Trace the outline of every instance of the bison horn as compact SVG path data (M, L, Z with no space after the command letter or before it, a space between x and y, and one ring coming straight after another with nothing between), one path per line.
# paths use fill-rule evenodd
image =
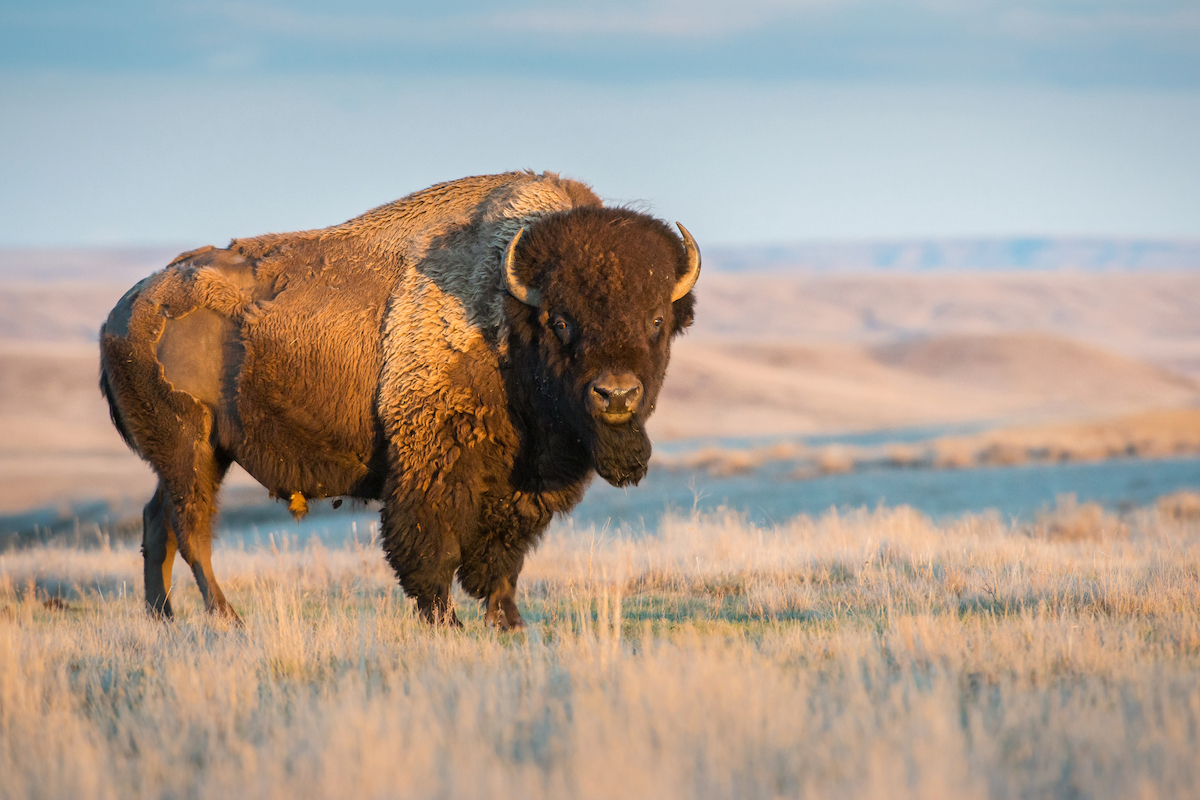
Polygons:
M701 257L699 249L694 239L686 228L681 223L675 222L683 237L688 263L688 272L678 280L673 290L671 297L672 302L679 300L691 291L699 276L701 265Z
M503 264L506 289L511 296L525 304L535 307L540 306L541 299L539 290L522 283L516 273L516 260L515 256L517 245L524 231L522 226L513 237L507 246L503 259Z

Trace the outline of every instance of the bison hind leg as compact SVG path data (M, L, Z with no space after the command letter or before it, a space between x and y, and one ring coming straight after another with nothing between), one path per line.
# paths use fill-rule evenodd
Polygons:
M154 494L143 510L143 543L145 599L148 610L152 616L168 619L174 617L170 599L172 569L177 547L177 540L169 522L170 510L169 502L164 497L164 488L161 481Z
M191 570L202 595L208 612L222 617L240 628L243 624L242 620L227 600L216 579L212 564L212 517L215 510L216 494L230 464L228 458L217 458L206 446L197 455L194 482L185 491L174 516L187 535L176 538L180 551Z
M156 459L154 465L160 477L159 485L143 514L144 531L143 544L146 603L153 614L169 618L172 613L169 595L172 567L176 550L189 566L209 612L223 617L237 625L241 624L240 618L227 601L212 568L212 522L219 486L231 462L226 455L215 453L205 437L195 441L178 441L169 457Z

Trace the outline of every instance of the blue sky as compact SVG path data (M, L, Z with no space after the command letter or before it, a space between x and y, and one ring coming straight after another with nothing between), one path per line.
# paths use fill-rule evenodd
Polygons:
M842 0L709 2L511 3L336 3L244 3L42 2L0 5L0 247L223 243L229 237L331 224L434 182L473 173L519 168L552 169L586 180L611 201L639 201L657 215L683 220L701 241L717 244L937 236L1073 235L1200 238L1200 2L1016 2Z

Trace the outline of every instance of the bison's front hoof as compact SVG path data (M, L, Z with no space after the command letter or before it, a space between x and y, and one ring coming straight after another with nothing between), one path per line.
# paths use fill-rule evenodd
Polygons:
M423 621L435 627L462 628L463 626L453 608L434 601L424 602L418 597L417 605L419 614Z
M485 616L485 625L489 628L497 628L502 631L515 631L528 627L520 614L515 602L511 596L494 596L489 599L487 612Z
M233 627L240 629L244 629L245 625L242 619L232 607L226 603L212 608L210 612L213 616L221 619Z
M504 613L500 630L511 631L520 631L527 628L527 624L514 607L511 613Z
M153 619L164 622L170 622L173 618L173 611L169 600L165 600L158 602L147 600L146 605L148 615Z

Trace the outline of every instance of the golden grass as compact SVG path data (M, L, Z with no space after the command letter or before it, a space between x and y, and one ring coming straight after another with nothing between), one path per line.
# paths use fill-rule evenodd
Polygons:
M699 471L718 476L749 473L770 463L793 462L791 477L797 480L879 466L957 469L983 466L1008 466L1027 463L1094 461L1120 457L1158 458L1200 454L1200 408L1178 408L1151 411L1086 422L1047 424L999 429L969 436L943 437L921 444L889 444L875 447L838 444L810 447L797 443L745 448L706 447L694 451L656 456L656 466L678 471Z
M136 550L34 550L0 555L0 797L695 797L710 798L841 797L1200 797L1200 522L1192 499L1178 497L1118 519L1096 507L1065 502L1031 525L1012 525L988 514L937 525L906 507L800 519L760 529L735 516L669 517L653 536L604 535L563 526L549 537L524 570L520 603L532 629L522 636L485 631L477 608L458 596L464 631L432 630L417 622L375 547L218 550L216 566L247 626L236 631L204 616L190 575L176 572L176 623L156 624L143 614Z
M1030 461L1090 461L1126 456L1157 458L1200 453L1200 407L1158 410L1083 423L1031 426L1001 430L975 436L946 438L935 443L935 463L956 466L962 462L1005 465Z

